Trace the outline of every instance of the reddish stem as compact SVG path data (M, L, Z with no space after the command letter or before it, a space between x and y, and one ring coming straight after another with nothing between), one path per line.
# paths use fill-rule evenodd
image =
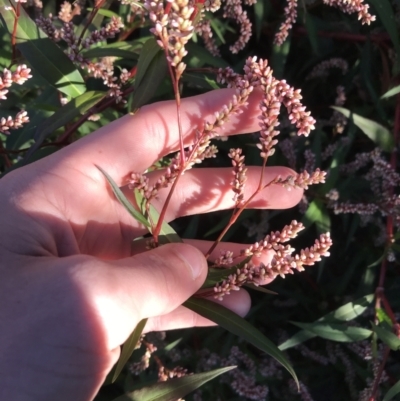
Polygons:
M104 4L105 0L98 0L100 1L96 1L92 10L90 14L89 15L87 23L84 27L81 33L77 43L77 44L78 49L83 39L84 35L95 17L98 12L99 8Z
M61 137L59 137L55 143L55 145L59 145L63 143L92 115L100 112L104 110L110 106L115 102L115 98L111 97L102 101L96 106L92 108L87 112L77 121L73 124L69 126ZM133 92L134 89L132 85L131 87L127 89L123 92L121 96L124 97Z
M241 207L236 209L232 215L228 223L224 229L207 252L205 256L207 259L219 243L230 228L237 220L240 215L243 211L249 204L254 198L257 195L263 190L274 183L276 179L273 180L263 186L262 186L264 170L267 162L267 158L263 159L262 171L260 177L259 183L257 188L254 192L246 201Z
M11 63L12 65L15 61L17 57L16 56L16 36L17 32L18 20L20 16L20 11L21 3L19 2L18 1L16 9L13 8L14 13L15 17L14 21L13 30L11 37L12 53Z
M0 153L3 154L4 163L6 167L6 168L10 168L12 165L12 164L8 156L6 150L5 152L4 146L2 141L0 141Z
M385 347L384 355L378 371L376 377L375 377L373 386L369 400L370 401L376 401L377 399L377 393L379 388L379 384L381 379L384 368L388 358L390 352L390 348L389 347Z

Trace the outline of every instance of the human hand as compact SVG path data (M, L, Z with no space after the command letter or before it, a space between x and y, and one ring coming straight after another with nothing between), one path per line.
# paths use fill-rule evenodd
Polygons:
M209 245L200 241L192 242L196 247L184 244L171 244L149 251L132 244L132 239L146 232L119 204L96 165L108 172L117 184L123 186L131 172L142 172L163 156L178 149L178 134L175 102L163 102L144 107L134 116L128 115L46 158L9 173L0 181L0 203L2 207L0 218L0 319L2 326L0 333L1 372L0 399L21 401L46 400L86 401L93 399L106 376L119 357L120 347L141 319L148 317L146 331L211 324L180 305L200 288L207 274L207 263L201 252L208 249ZM181 216L208 212L232 207L231 169L192 169L182 177L173 196L166 218L170 220ZM196 127L208 120L231 98L233 90L221 90L183 100L181 105L182 129L188 144L193 139ZM279 209L293 206L301 199L302 190L288 191L278 185L267 188L251 202L250 207ZM224 127L223 135L251 132L258 129L257 111L258 95L253 94L244 113L231 119ZM224 299L224 304L243 316L249 308L249 297L245 291L239 291ZM250 168L245 193L250 196L257 186L260 173L259 167ZM279 175L289 175L291 170L281 167L268 167L264 175L265 183ZM154 206L163 205L167 191L160 191ZM231 248L239 249L240 245L231 244Z

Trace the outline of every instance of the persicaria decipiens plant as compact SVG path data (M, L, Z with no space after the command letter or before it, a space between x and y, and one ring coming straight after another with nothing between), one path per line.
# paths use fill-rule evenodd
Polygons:
M26 15L16 12L23 7L68 61L69 70L82 76L83 97L92 91L102 99L78 110L45 139L39 151L61 147L124 114L131 113L150 102L175 98L177 127L180 133L178 151L159 160L147 171L132 171L126 181L137 203L134 207L145 221L137 219L149 229L147 246L155 247L180 238L166 222L170 200L184 172L200 165L232 166L229 182L232 190L233 211L217 213L219 218L188 216L174 225L185 237L207 239L210 230L215 240L204 253L208 261L209 274L203 287L189 302L211 302L207 299L224 300L243 287L251 288L256 308L271 304L271 313L280 308L284 316L278 324L257 314L255 327L269 333L277 344L297 334L289 321L320 319L325 302L331 311L339 301L346 303L360 277L350 280L351 270L342 274L353 254L352 247L363 246L352 238L356 218L376 235L372 243L385 249L385 261L392 263L396 260L395 238L384 224L385 219L392 219L392 229L400 228L400 203L397 189L400 181L395 162L388 163L378 140L360 136L351 120L338 110L344 107L374 119L390 126L393 105L378 99L381 93L372 94L374 88L390 84L390 68L374 69L380 81L366 86L368 70L364 62L380 55L389 66L398 56L392 50L388 33L378 32L386 26L377 20L375 32L366 27L376 18L369 12L368 0L267 1L269 8L253 0L174 0L116 1L110 6L101 0L87 8L83 1L62 4L49 15L43 15L41 1L13 2L4 12L14 13L16 23ZM50 105L44 101L44 110L40 110L42 98L32 108L15 84L10 91L21 94L21 101L1 115L0 130L3 140L4 171L22 158L40 130L33 117L37 109L51 117L54 109L61 117L63 106L72 109L76 95L57 89ZM188 134L189 140L183 137L180 118L181 98L224 86L231 88L232 98ZM36 68L18 49L18 37L10 30L10 64L0 70L0 97L8 106L7 92L12 83L22 84L33 75L26 91L33 101L45 91L36 80ZM255 197L274 186L283 187L289 194L295 187L306 191L298 208L289 211L249 210ZM159 381L187 376L186 368L167 368L147 334L138 341L146 350L141 361L131 365L130 371L138 374L156 363ZM244 109L254 94L260 99L258 107L259 132L243 137L222 137L225 124L235 115L245 119ZM247 377L238 367L229 386L240 396L252 399L266 399L269 385L256 386L254 377ZM330 230L335 244L343 240L336 230L338 220L350 233L345 247L338 245L331 258L343 259L342 267L331 269L322 263L315 270L307 268L329 255L332 242ZM300 388L299 398L312 399L315 384L303 376L298 385L283 378L290 396L281 398L271 390L268 396L287 400ZM336 283L329 299L323 284L336 274L352 285L336 303ZM266 179L265 168L268 164L289 166L296 173ZM234 352L227 363L251 365L248 349L242 353ZM261 165L259 180L250 194L248 175L252 165ZM333 353L347 369L351 366L335 349L325 364L335 365ZM241 248L224 245L224 240L244 243ZM279 279L307 269L305 273L284 281ZM271 358L264 357L261 370L271 365ZM280 295L271 297L260 294L271 289ZM307 357L318 355L311 343ZM27 142L18 144L18 128ZM310 295L304 282L313 286L316 294ZM359 187L361 181L368 188L368 197ZM360 251L360 258L376 250L369 247L368 252ZM302 364L290 353L294 367ZM260 288L277 277L268 290ZM164 205L159 202L161 190L166 199ZM134 102L142 96L146 99L140 105ZM362 58L357 52L365 43ZM368 266L373 260L358 262ZM157 169L155 181L150 175ZM305 308L300 297L307 298ZM300 344L295 352L305 348ZM338 106L333 112L330 105Z
M183 158L179 155L174 156L170 164L154 184L150 185L147 176L137 172L132 173L129 187L140 192L145 201L145 209L149 211L151 202L157 195L158 190L170 186L172 191L179 177L196 163L201 163L205 158L216 157L217 148L210 141L218 136L218 129L234 114L239 114L247 103L248 97L253 90L261 91L262 97L259 107L260 130L258 147L264 168L267 163L268 157L274 154L277 141L280 109L283 105L287 110L290 122L296 127L298 135L307 136L314 127L315 121L301 102L302 97L299 90L295 90L284 81L274 78L273 73L266 60L258 60L254 57L247 59L243 74L234 73L230 68L218 70L218 81L235 89L235 94L230 102L216 112L213 121L206 121L203 128L196 128L196 140L183 150ZM331 243L330 233L322 234L312 247L301 250L299 254L293 255L294 249L288 245L283 247L282 243L296 237L298 232L305 227L293 220L289 226L285 226L281 233L276 232L266 236L264 240L243 251L243 255L234 255L227 249L215 263L210 262L210 268L225 268L233 263L237 257L259 255L264 250L274 250L274 256L269 264L254 265L251 261L239 267L225 279L214 287L215 297L221 299L232 290L237 290L242 286L249 283L257 285L264 280L291 274L296 270L302 271L304 265L312 265L323 256L328 256ZM230 150L229 155L232 161L233 169L232 191L235 208L228 224L205 256L210 255L224 235L255 196L271 185L281 185L289 191L293 188L307 189L311 185L325 182L326 173L318 169L310 173L306 171L285 177L277 176L265 185L261 172L258 188L247 200L244 195L246 176L245 156L241 148ZM157 234L162 220L151 222L154 241L158 242ZM166 215L167 202L159 216ZM207 296L210 292L202 292L201 296Z

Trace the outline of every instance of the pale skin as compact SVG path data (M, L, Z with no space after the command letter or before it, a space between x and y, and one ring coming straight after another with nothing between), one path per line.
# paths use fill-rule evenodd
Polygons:
M149 251L136 244L132 247L132 239L146 232L117 201L96 165L107 171L118 184L123 186L131 172L142 172L162 156L178 149L178 134L175 103L170 101L144 107L134 116L128 115L46 158L8 174L0 182L0 399L18 401L88 401L94 398L106 376L118 359L121 345L141 319L149 318L145 331L151 331L208 325L212 323L180 305L200 288L207 275L207 264L203 255L211 244L197 240L187 244L171 244ZM192 169L183 176L173 197L167 215L168 221L180 216L232 208L231 169ZM181 106L182 128L187 144L193 139L194 128L213 118L213 113L232 97L232 90L220 90L196 97L184 99ZM279 209L295 206L302 197L302 190L288 191L280 186L270 186L255 198L248 207ZM227 135L253 132L258 130L257 109L260 95L254 94L244 114L232 118L220 134ZM250 307L249 295L244 291L239 291L224 299L224 305L244 316ZM245 196L250 196L257 185L260 171L257 166L249 170ZM265 172L265 183L279 174L285 176L293 172L283 167L268 167ZM244 247L239 244L221 244L221 248L237 251ZM161 207L168 191L161 191L154 206ZM260 259L266 261L269 254Z

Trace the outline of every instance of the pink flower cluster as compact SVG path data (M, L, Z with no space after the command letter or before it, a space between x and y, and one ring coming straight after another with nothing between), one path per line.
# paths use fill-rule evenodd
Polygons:
M289 225L284 227L282 231L269 234L265 238L261 243L257 243L241 252L243 256L260 256L262 251L267 250L274 250L274 255L271 261L267 265L261 264L257 266L250 261L237 269L235 273L231 274L224 280L214 286L215 298L220 300L231 292L239 290L241 286L247 283L258 285L266 279L272 279L278 276L284 278L286 274L293 274L294 270L303 271L305 265L313 265L315 262L320 261L322 256L330 256L328 251L332 244L332 241L329 233L323 234L315 241L314 245L309 248L302 249L299 254L292 255L295 249L288 245L285 246L281 244L292 238L296 237L298 232L304 228L302 224L294 221Z
M12 72L8 68L3 69L2 73L0 76L0 99L5 100L7 97L8 92L8 88L14 83L21 85L25 83L28 79L32 77L30 73L32 70L25 65L18 65L16 70ZM2 117L0 120L0 133L7 134L10 129L17 129L21 127L28 122L29 122L29 118L26 111L20 110L14 118L10 116L6 117Z

